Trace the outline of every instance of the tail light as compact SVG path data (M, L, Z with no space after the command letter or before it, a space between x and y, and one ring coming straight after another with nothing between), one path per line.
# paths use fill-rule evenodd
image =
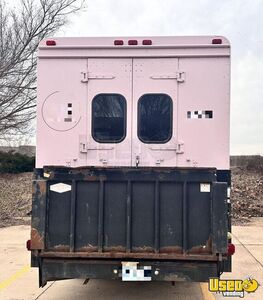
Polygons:
M235 245L231 243L228 243L228 256L230 256L234 254L235 252Z
M114 45L123 45L124 43L124 41L122 40L114 40Z
M54 40L47 40L46 43L47 46L55 46L56 45L56 41Z
M129 40L128 43L128 45L138 45L138 41L136 40Z
M222 44L222 39L216 38L212 40L212 44Z
M31 251L31 240L27 240L26 245L27 250L30 251Z

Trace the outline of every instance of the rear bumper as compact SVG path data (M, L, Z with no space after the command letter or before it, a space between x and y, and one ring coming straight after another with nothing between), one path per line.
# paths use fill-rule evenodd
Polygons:
M44 286L48 281L74 278L85 279L102 279L121 280L122 268L121 260L88 260L82 259L78 260L74 259L55 259L45 258L40 260L39 270L40 286ZM158 261L144 260L139 262L139 266L151 266L151 277L152 281L192 281L203 282L208 281L209 277L215 277L219 276L218 271L218 262L201 262L195 261L191 262L187 261Z

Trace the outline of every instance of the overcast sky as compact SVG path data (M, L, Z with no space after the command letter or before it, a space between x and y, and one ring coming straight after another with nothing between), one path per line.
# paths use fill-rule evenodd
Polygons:
M232 48L231 100L231 154L263 154L263 30L263 0L246 1L242 0L222 0L218 1L206 0L135 0L131 1L117 0L87 0L87 9L75 17L71 18L71 23L58 35L63 36L129 36L142 35L146 36L157 35L224 35L230 40Z

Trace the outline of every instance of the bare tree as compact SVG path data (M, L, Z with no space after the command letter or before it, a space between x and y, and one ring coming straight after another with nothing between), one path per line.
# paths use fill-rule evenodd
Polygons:
M0 0L0 139L7 135L15 135L25 133L31 120L35 117L36 95L36 52L39 42L44 38L52 35L68 22L68 17L83 8L84 4L84 0L19 0L20 7L12 8L3 1L5 0Z

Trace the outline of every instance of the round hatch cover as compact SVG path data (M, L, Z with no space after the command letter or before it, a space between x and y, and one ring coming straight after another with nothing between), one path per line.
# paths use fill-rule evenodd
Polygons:
M43 119L47 126L54 130L59 131L67 131L73 129L79 122L81 118L80 114L80 110L79 103L74 96L75 95L71 95L58 91L56 91L49 95L45 100L42 106L42 115Z

